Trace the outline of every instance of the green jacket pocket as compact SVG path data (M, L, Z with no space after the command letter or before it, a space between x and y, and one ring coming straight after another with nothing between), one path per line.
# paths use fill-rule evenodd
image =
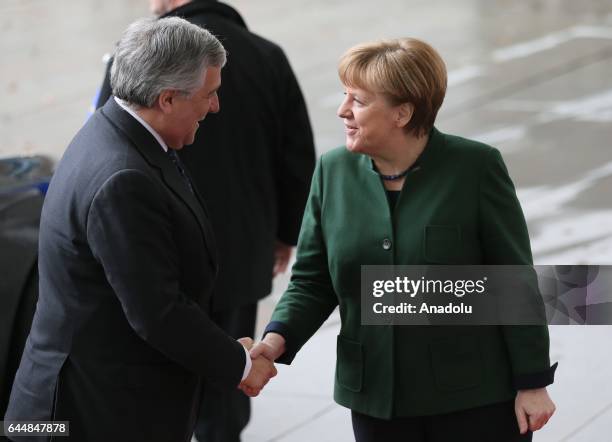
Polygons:
M340 335L337 337L337 368L336 372L337 382L343 387L354 392L360 392L362 388L363 374L363 365L362 344L358 342L350 340Z

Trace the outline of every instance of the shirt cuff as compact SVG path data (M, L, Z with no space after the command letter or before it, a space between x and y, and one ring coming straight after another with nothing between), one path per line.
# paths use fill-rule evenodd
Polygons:
M243 374L241 381L244 381L248 376L250 372L252 366L252 362L249 351L243 345L244 351L245 349L246 359L245 366Z

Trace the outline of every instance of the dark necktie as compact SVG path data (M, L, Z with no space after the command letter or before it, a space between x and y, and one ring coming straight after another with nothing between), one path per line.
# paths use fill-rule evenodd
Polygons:
M191 192L194 196L195 194L191 181L186 172L183 164L180 158L174 149L168 149L168 154L180 175L182 179Z

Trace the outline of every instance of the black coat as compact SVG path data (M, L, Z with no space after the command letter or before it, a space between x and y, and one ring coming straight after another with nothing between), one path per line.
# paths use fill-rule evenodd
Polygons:
M228 51L228 61L222 72L222 84L219 94L221 111L217 114L209 114L197 133L194 145L181 151L181 155L208 207L219 248L220 271L214 290L213 308L218 311L255 302L271 291L274 240L278 239L292 246L296 244L315 161L313 138L304 100L295 76L282 49L275 44L248 31L240 15L226 4L213 1L195 1L170 12L167 16L179 16L204 27L217 36ZM110 93L108 73L100 94L100 104L104 104Z
M242 376L245 364L245 352L240 344L225 334L209 319L207 312L217 267L214 239L204 208L187 187L172 162L149 132L113 100L109 100L103 109L97 111L75 137L67 149L53 177L43 206L39 242L40 294L31 330L15 380L5 420L70 420L71 441L190 441L199 402L199 390L203 379L228 388L236 388ZM47 440L26 437L18 440Z
M37 265L38 231L43 198L39 191L33 189L26 192L0 194L0 416L3 416L7 406L13 381L31 324L38 293Z

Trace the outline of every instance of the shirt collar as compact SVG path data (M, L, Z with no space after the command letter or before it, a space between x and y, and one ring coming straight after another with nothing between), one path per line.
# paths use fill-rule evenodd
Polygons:
M159 143L164 152L168 152L168 147L159 134L141 117L132 109L129 106L126 101L123 100L116 97L113 97L118 105L127 112L133 117L149 131Z

